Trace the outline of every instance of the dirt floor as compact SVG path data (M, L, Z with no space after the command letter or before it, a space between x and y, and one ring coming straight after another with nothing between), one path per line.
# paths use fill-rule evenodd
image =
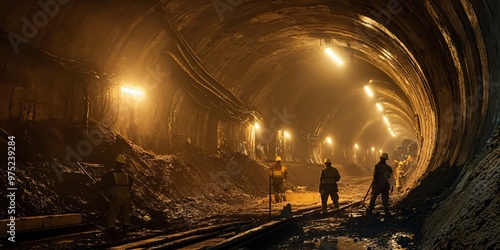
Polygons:
M265 222L268 218L268 168L272 163L257 162L245 155L228 151L220 151L214 156L207 155L188 145L179 153L172 155L156 155L139 147L108 128L95 126L86 132L79 126L73 124L53 123L35 123L31 124L1 124L17 137L17 159L16 182L20 189L17 207L18 217L25 216L68 213L83 213L86 222L103 228L107 209L103 196L95 189L92 179L98 180L112 165L115 156L119 153L125 154L130 162L126 170L137 180L132 190L134 205L132 220L139 235L159 228L174 232L236 219L251 219L257 222ZM316 215L297 220L294 229L276 245L269 246L270 249L333 249L333 245L341 249L460 249L477 243L483 249L498 249L498 232L490 229L499 227L497 218L499 209L498 195L499 163L498 134L473 165L463 167L446 165L429 174L418 187L405 196L396 192L391 196L393 217L385 218L379 204L376 215L369 219L365 217L363 206L348 210L343 214L330 214ZM321 205L317 186L322 165L286 163L290 171L286 196L293 210ZM342 176L339 186L340 203L364 200L371 180L369 172L337 166ZM286 203L272 203L272 213L278 214ZM97 238L85 239L75 243L80 246L101 240L97 234ZM3 201L0 205L0 218L6 218L7 204ZM478 199L473 201L465 199L472 193ZM84 162L81 167L72 163L77 160ZM1 178L0 185L6 185L5 178ZM461 201L457 207L455 200Z

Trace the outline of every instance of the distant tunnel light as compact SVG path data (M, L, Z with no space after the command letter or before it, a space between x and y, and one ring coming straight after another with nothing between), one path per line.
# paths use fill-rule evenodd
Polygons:
M287 138L290 138L291 136L289 132L285 130L284 132L284 136Z
M354 145L355 149L359 149L359 145L357 143Z
M373 153L375 151L375 147L372 147L371 150Z
M390 123L387 117L388 116L384 116L383 118L385 122L389 127L390 125Z
M254 123L254 127L257 131L258 130L260 129L260 125L256 122Z
M330 48L325 48L325 53L329 55L334 61L341 66L345 63L340 57L337 53L336 53Z
M391 135L394 137L396 137L396 134L392 131L391 130Z
M383 109L382 105L378 102L376 104L377 108L381 111L383 111Z
M370 97L374 97L374 95L371 89L367 84L365 87L364 85L364 88L366 92Z
M127 94L137 97L142 97L144 96L144 92L140 89L135 87L129 86L122 86L121 89L121 91Z
M328 138L327 136L326 141L328 144L332 144L332 140L329 136Z

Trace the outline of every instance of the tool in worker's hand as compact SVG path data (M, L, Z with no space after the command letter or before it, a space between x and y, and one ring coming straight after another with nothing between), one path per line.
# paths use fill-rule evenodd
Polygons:
M365 205L365 201L369 193L372 188L373 184L373 182L372 182L365 196L364 197L364 198L362 202L363 207Z

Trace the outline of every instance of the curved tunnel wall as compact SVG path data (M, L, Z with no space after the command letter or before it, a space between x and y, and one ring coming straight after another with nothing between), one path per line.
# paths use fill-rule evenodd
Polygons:
M355 161L349 149L357 139L368 145L378 142L388 152L398 143L391 141L381 117L361 90L370 80L390 79L387 84L380 84L379 96L384 96L390 111L386 114L401 127L399 140L410 137L419 141L420 150L418 168L410 183L415 183L421 176L445 162L458 165L464 164L486 140L498 123L498 32L491 32L498 22L498 3L491 1L408 2L388 1L355 2L349 1L233 1L218 9L212 2L171 0L161 4L139 1L52 1L54 15L38 21L37 33L29 37L22 33L27 21L32 20L44 9L35 1L11 2L1 8L2 51L1 66L2 119L69 120L83 120L86 88L96 92L89 97L91 118L108 122L132 140L159 153L175 151L187 142L211 153L223 145L252 154L256 143L266 159L285 148L284 157L288 160L317 161L324 157L323 138L334 135L335 146L346 150L333 149L335 160L348 163ZM342 69L336 68L321 51L320 40L330 36L335 45L343 50L352 49L352 60ZM138 84L147 90L147 96L143 102L126 101L118 89L125 84ZM12 45L12 33L24 36L17 54ZM283 129L289 129L293 138L283 141L274 137ZM257 132L252 125L254 121L260 121L265 129ZM28 112L30 103L35 103L37 108ZM405 95L394 99L395 94Z

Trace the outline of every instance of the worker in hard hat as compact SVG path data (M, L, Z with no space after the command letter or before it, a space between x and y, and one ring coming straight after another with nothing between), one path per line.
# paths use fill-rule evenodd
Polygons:
M380 161L375 166L372 185L372 189L370 201L369 206L367 209L367 215L372 215L372 212L375 206L375 201L379 194L383 195L382 196L382 201L384 208L386 217L390 215L389 208L389 192L391 188L391 178L393 174L392 169L386 162L389 158L387 153L383 153L380 157Z
M395 171L395 177L396 189L399 191L401 191L402 187L402 182L403 176L405 169L405 161L399 161L397 164Z
M333 167L330 159L326 158L324 161L325 168L322 169L320 177L320 187L319 192L321 193L322 207L322 211L324 214L327 210L327 205L329 196L332 200L336 210L340 209L339 208L339 204L338 200L339 200L337 183L341 177L338 170L334 167Z
M109 211L107 221L107 231L112 234L116 231L116 220L119 214L121 214L122 222L123 226L122 230L125 231L130 227L130 215L132 210L130 192L132 186L134 182L134 178L122 170L126 164L126 158L123 154L119 154L116 158L113 170L106 173L102 176L100 182L97 183L98 188L106 190L109 198Z
M276 164L271 168L271 176L272 184L275 200L278 203L282 201L286 201L286 197L283 195L284 191L284 183L286 180L288 173L287 167L283 165L281 165L282 160L280 156L277 156L275 160Z

